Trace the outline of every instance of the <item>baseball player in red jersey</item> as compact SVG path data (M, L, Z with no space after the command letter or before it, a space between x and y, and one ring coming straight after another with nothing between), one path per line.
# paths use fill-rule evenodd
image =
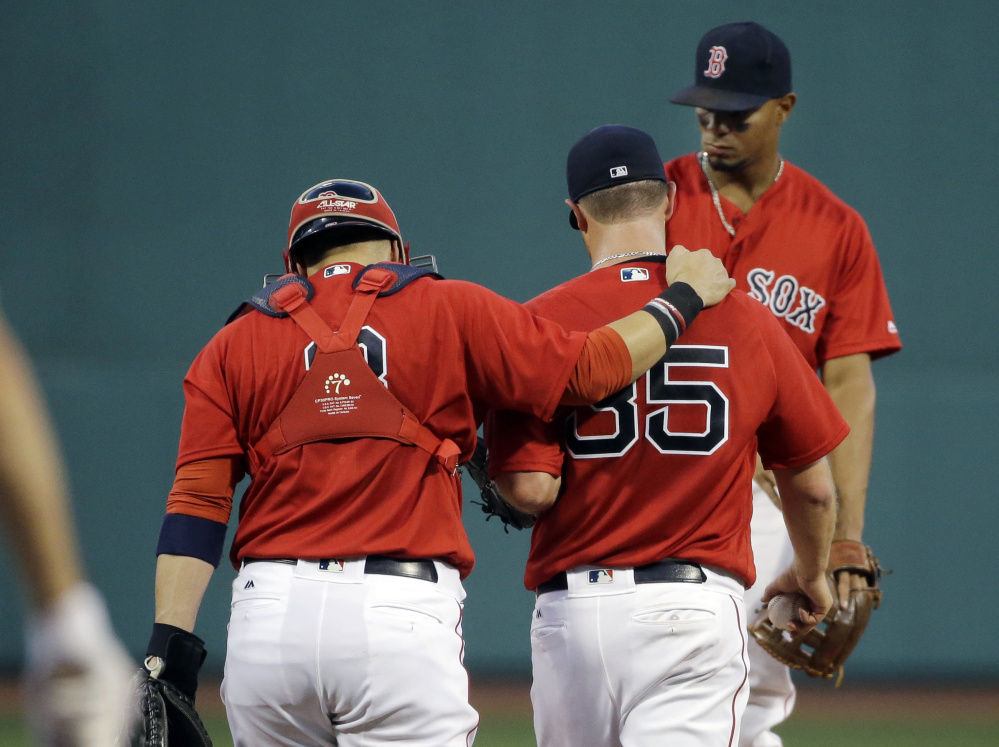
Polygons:
M464 579L474 558L461 522L461 486L456 467L472 455L477 426L488 407L515 408L547 419L560 402L595 401L639 376L660 357L704 304L717 303L733 285L710 252L680 252L668 271L679 283L651 301L648 308L588 335L565 330L482 288L407 266L396 218L376 189L360 182L333 179L306 191L293 207L286 258L289 275L267 286L239 310L198 356L184 381L186 401L175 480L157 548L156 621L144 664L151 673L193 698L204 645L192 632L205 586L220 558L235 485L247 471L253 479L242 499L230 559L240 572L234 583L222 693L235 745L332 745L362 747L392 742L435 747L471 744L479 719L468 703L461 623Z
M757 449L776 473L795 550L779 588L806 593L810 607L798 626L803 632L819 621L832 602L824 575L834 521L834 496L825 456L849 430L807 364L768 311L745 294L736 291L685 331L682 341L640 379L592 407L560 408L550 425L527 414L497 413L487 421L491 471L505 496L520 509L537 514L524 584L538 593L531 632L535 723L539 747L574 747L734 745L747 695L746 620L742 593L756 580L749 531ZM672 216L675 185L667 182L655 144L646 133L618 125L594 129L572 148L566 166L573 226L580 229L594 269L530 301L527 308L572 330L587 331L642 305L644 297L667 286L664 224Z
M815 178L782 158L778 151L781 128L794 108L789 50L777 36L755 23L733 23L709 31L698 44L693 85L674 96L672 102L696 107L702 150L666 163L666 172L678 186L675 215L668 225L667 243L707 247L721 259L739 287L772 312L813 369L820 369L824 385L851 428L851 435L829 457L840 504L835 538L845 545L861 542L873 437L875 393L870 360L896 352L901 346L875 248L863 219ZM788 670L751 641L751 691L743 726L742 746L779 747L782 740L770 731L791 712L796 694ZM756 607L765 586L786 563L790 550L771 477L760 468L754 498L753 543L760 581L746 596L749 609ZM849 588L864 585L860 577L841 573L839 598L846 603Z

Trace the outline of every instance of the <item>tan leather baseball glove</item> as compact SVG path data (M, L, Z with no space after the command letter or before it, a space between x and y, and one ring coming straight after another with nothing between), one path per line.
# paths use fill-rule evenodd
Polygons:
M749 632L764 650L789 667L805 671L810 676L829 679L838 674L837 686L842 679L844 663L856 646L868 624L872 610L879 606L882 596L880 585L881 567L870 548L860 542L849 540L833 541L828 567L828 578L835 603L824 620L804 636L797 638L775 627L770 621L765 607L749 627ZM851 589L846 609L841 607L836 579L841 570L861 575L867 582L866 587Z

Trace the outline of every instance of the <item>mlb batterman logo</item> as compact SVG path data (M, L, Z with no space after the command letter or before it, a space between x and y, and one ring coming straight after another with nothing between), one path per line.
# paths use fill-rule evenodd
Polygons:
M349 265L338 264L325 268L323 276L327 278L338 275L349 274L351 269Z
M592 570L588 572L588 584L608 584L613 583L613 569L601 569L597 570Z
M706 77L716 79L720 77L725 71L725 63L728 57L726 48L723 46L712 46L709 51L709 55L708 68L702 73Z
M625 268L621 269L621 282L626 282L647 281L649 278L649 271L644 268Z
M610 174L611 178L617 178L629 175L628 174L628 170L626 166L621 166L617 167L612 167L610 170Z

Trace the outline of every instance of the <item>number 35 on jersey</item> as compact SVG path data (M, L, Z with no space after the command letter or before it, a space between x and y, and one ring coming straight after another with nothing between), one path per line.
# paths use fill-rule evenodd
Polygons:
M566 449L576 459L619 457L628 452L641 438L645 438L664 454L708 455L714 453L729 438L729 398L710 378L710 370L729 367L729 348L723 346L675 345L649 372L635 382L595 405L576 409L564 422ZM645 387L646 415L641 419L638 402L638 386ZM702 381L686 375L681 381L676 375L680 369L703 371Z

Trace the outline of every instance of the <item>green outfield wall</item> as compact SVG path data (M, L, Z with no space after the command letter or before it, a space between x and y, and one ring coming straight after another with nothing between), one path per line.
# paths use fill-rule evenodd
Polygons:
M782 139L782 155L818 177L865 216L879 251L905 350L874 365L880 403L865 536L888 569L885 601L850 664L856 677L999 679L999 585L995 580L999 518L999 382L996 152L999 6L991 2L599 2L399 2L67 2L3 3L0 15L0 287L4 309L35 359L68 461L87 568L108 597L116 627L137 656L145 647L153 612L154 549L174 463L183 403L181 379L194 356L266 272L278 272L291 204L303 189L327 177L351 177L377 184L392 205L415 254L435 253L447 277L469 279L521 301L588 268L578 235L566 226L564 156L575 139L601 123L625 123L652 132L666 158L694 150L699 140L692 110L670 105L666 98L694 77L693 51L702 32L724 22L757 19L782 36L791 50L798 103ZM467 663L474 673L528 673L531 596L520 584L528 538L483 523L466 495L466 523L478 556L466 606ZM0 669L19 667L23 608L9 550L0 543ZM221 670L232 568L223 567L210 586L197 629L212 651L207 668Z

